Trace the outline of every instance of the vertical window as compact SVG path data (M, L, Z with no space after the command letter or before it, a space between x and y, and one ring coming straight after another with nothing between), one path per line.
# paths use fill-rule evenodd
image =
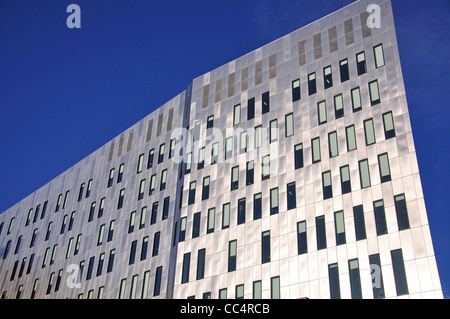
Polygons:
M28 226L31 220L31 216L32 216L33 209L31 209L33 208L29 209L28 215L26 220L25 227Z
M317 248L318 250L325 249L327 245L326 242L326 235L325 224L325 220L324 216L318 216L320 217L316 217L316 232Z
M196 120L194 125L193 140L194 142L199 140L200 138L200 134L201 122L200 120Z
M160 191L164 190L166 188L167 176L167 169L165 169L162 171L161 178L160 187Z
M38 277L37 279L35 279L33 286L31 295L30 299L34 299L36 291L37 291L37 288L39 281Z
M357 148L355 130L354 125L352 125L347 127L346 128L346 133L347 151L349 151L349 152L356 149Z
M158 164L162 162L163 161L165 148L165 144L164 143L160 145L159 149Z
M55 211L56 212L58 212L60 208L62 198L62 194L59 194L58 197L56 206Z
M107 242L110 242L113 238L114 231L115 225L115 220L113 220L110 222L109 229L107 238Z
M123 178L124 164L121 164L119 167L119 171L117 179L117 183L120 183L121 182Z
M129 259L129 265L130 265L134 264L135 260L136 250L137 245L137 241L133 241L131 245Z
M395 206L398 224L398 227L400 231L405 229L409 229L410 227L405 197L404 193L400 195L394 196Z
M391 112L384 113L383 116L383 123L384 127L385 137L386 140L392 138L396 136L392 112L390 111Z
M170 141L169 148L169 159L173 157L174 156L176 143L175 139L171 139Z
M255 110L255 98L252 98L248 100L247 113L247 120L250 120L254 118Z
M321 158L320 147L320 138L318 137L311 140L312 150L312 164L320 162Z
M367 72L365 56L365 53L363 52L361 52L356 55L357 65L358 76L359 76Z
M365 120L364 123L365 139L367 147L368 146L373 144L376 142L375 138L375 134L373 122L373 121L372 117L371 119Z
M199 237L200 227L200 221L201 213L199 212L194 214L193 219L192 237L193 238Z
M186 283L189 281L190 260L191 254L189 253L185 253L183 256L182 276L181 280L181 284Z
M325 200L333 197L332 190L332 186L331 171L327 171L327 172L322 173L323 192L323 199Z
M262 143L262 125L258 125L260 126L255 127L254 147L256 149L260 147L261 147Z
M246 167L247 165L246 174L246 185L250 185L254 183L254 161L248 161Z
M6 245L3 255L3 259L6 259L7 255L8 255L11 243L11 240L9 240Z
M227 204L223 204L222 215L222 229L225 229L229 227L230 217L230 203L225 203Z
M192 153L188 153L186 156L185 170L185 174L189 174L191 172L192 160Z
M237 241L235 240L231 240L233 241L229 241L228 258L228 272L235 271L236 269L236 263L237 245Z
M120 285L119 291L119 295L118 299L124 299L125 295L126 281L128 280L125 278L126 279L122 279Z
M377 233L378 236L388 233L387 229L385 213L383 200L377 200L379 201L374 201L373 206L374 204L374 212L376 225Z
M361 187L362 189L365 188L369 187L371 184L370 180L370 176L368 160L366 158L365 160L359 161L359 167L360 177Z
M307 253L307 242L306 225L306 221L302 221L297 223L297 236L298 254L300 254L298 255Z
M138 200L139 200L143 199L144 195L145 185L146 180L144 179L140 181L139 191L138 196Z
M148 246L149 236L145 236L142 241L141 254L141 255L140 259L141 261L146 259L148 250ZM154 242L154 248L155 246L155 240ZM155 232L155 236L156 238L156 234Z
M262 299L262 284L261 280L258 280L253 282L253 299Z
M153 166L154 154L154 149L152 149L149 151L149 155L147 165L147 169L151 168Z
M233 136L226 138L225 145L225 159L228 159L232 157L233 155Z
M354 112L360 111L362 109L362 105L360 92L360 88L358 87L351 90L352 103L353 111Z
M30 243L30 248L34 246L36 240L37 234L37 229L34 229Z
M99 218L103 216L104 207L105 203L105 198L101 198L98 212L98 216L97 217ZM71 230L71 224L69 224L69 229L67 230ZM75 212L73 212L72 214L73 216ZM71 222L72 220L74 218L71 218Z
M233 125L237 125L240 124L241 112L241 106L242 105L238 104L234 106L233 115Z
M270 254L270 231L266 231L262 232L262 238L261 255L262 259L261 263L263 264L269 262L270 262L271 257Z
M316 77L315 73L312 73L308 75L308 91L309 95L312 95L316 93L317 92L316 83Z
M52 222L49 222L45 238L45 240L46 242L49 238L51 232L52 226Z
M130 299L135 299L136 295L136 288L138 279L138 275L134 275L132 278L131 288L130 295Z
M39 204L36 208L33 220L33 222L34 224L37 220L38 214L39 214L40 206Z
M239 284L241 285L236 285L236 293L235 298L238 299L243 299L244 297L244 284Z
M294 146L294 155L295 169L298 169L303 167L304 166L303 155L303 147L302 143L301 143Z
M48 201L45 201L43 207L41 214L40 220L41 218L42 220L45 216L46 211L48 203ZM1 232L1 226L0 228L0 234Z
M157 256L159 252L160 238L160 232L156 232L154 235L153 245L152 252L152 256Z
M8 225L7 235L11 233L15 218L13 216L10 220L9 227Z
M15 255L18 253L21 246L22 239L22 235L21 234L18 238L14 252L14 256ZM31 237L33 237L37 236L35 234L37 233L37 229L36 228L33 232L33 236ZM31 248L34 243L34 239L32 238L32 240L30 242L30 246Z
M239 179L239 166L235 166L232 168L231 185L231 191L237 189L238 189Z
M343 211L339 211L334 213L335 223L336 241L336 245L341 245L346 243L345 233L345 229L344 216Z
M53 273L55 272L51 273L46 293L47 295L51 293L51 291L53 284L54 277L55 273ZM20 291L21 289L22 285L21 287L20 285ZM18 295L19 296L20 296L19 292Z
M68 198L70 191L66 191L64 198L63 205L62 209L63 208L64 210L67 206Z
M318 123L319 125L323 124L327 122L327 115L326 104L325 100L323 101L318 102L317 106L318 114Z
M150 224L152 225L156 223L157 218L158 206L158 201L157 201L152 204L152 211Z
M156 269L155 282L154 287L154 291L153 295L156 296L158 296L160 293L160 289L162 278L162 266L161 266Z
M339 155L338 147L338 143L337 132L335 131L328 134L329 152L329 157L332 158Z
M138 160L137 169L137 173L143 172L142 171L143 167L144 155L145 154L140 154Z
M292 81L292 100L293 102L297 101L301 99L300 85L300 81L299 79Z
M114 249L110 250L110 251L108 263L107 269L107 273L111 272L113 269L115 254L115 249Z
M207 229L207 234L214 232L215 224L215 208L210 208L209 210L208 208L208 212Z
M334 97L335 116L335 120L344 116L343 98L342 94L340 94L335 96Z
M60 230L60 234L63 234L65 230L65 227L67 223L67 215L64 215Z
M145 227L147 212L147 208L146 206L141 209L140 221L139 225L139 229L141 229Z
M361 205L353 207L353 214L355 227L355 231L356 239L357 241L361 240L366 239L366 235L365 224L364 214L363 205Z
M147 299L148 297L148 291L150 279L150 271L146 271L144 274L144 278L143 282L141 298L143 299Z
M188 201L188 205L190 205L194 203L195 201L195 195L196 185L196 181L191 181L193 182L190 182L189 190Z
M165 199L164 197L163 208L162 220L164 220L168 218L169 210L170 201L170 197L166 197Z
M373 291L374 299L380 299L385 298L384 287L382 273L381 268L381 264L379 254L375 254L373 255L369 255L369 262L371 267L372 279L372 287Z
M384 45L380 44L374 47L374 54L375 64L376 68L379 68L385 65L384 54L383 50L383 46Z
M369 83L369 89L371 104L373 106L380 103L380 96L378 82L377 80L376 80Z
M329 88L333 86L332 74L332 70L331 66L328 66L323 69L324 77L324 87L325 89Z
M379 170L380 172L381 183L387 182L391 180L388 155L389 154L386 153L378 155Z
M352 259L354 260L349 260L349 275L350 279L351 293L352 299L362 299L361 283L360 278L359 266L358 259Z
M130 215L130 217L128 231L129 234L133 232L134 231L135 221L135 217L136 213L134 210Z
M117 209L121 209L123 207L124 195L125 189L121 189L119 194L118 205L117 204Z
M269 91L268 91L262 94L262 114L268 113L270 110L270 100Z
M79 251L81 243L81 235L80 233L77 237L76 245L75 246L74 255L77 255Z
M262 157L262 180L265 180L270 178L270 155L267 155Z
M294 124L293 113L290 113L285 116L285 136L288 137L293 135L294 133Z
M198 250L197 265L197 270L196 279L199 280L204 278L205 264L205 256L206 252L205 248Z
M218 162L219 152L219 142L216 142L212 144L211 155L211 164L216 164Z
M340 289L339 276L338 265L339 264L335 263L334 264L330 264L328 267L329 280L330 290L330 298L333 299L340 299Z
M54 262L56 254L57 245L56 243L53 247L50 259L49 265L52 265Z
M95 211L96 203L97 202L92 202L91 205L89 214L88 218L88 222L91 222L93 219Z
M81 201L83 196L84 192L85 183L82 183L80 186L80 188L78 198L78 202Z
M246 131L240 133L240 154L242 154L246 152L247 150L247 135Z
M179 242L183 242L185 239L186 227L186 223L187 217L183 217L182 219L181 217L180 225Z
M344 82L349 80L349 72L348 61L349 60L345 59L341 61L340 62L340 76L341 82Z
M350 178L349 165L347 165L340 168L341 188L342 194L346 194L351 192L351 182Z
M408 283L406 279L405 264L403 261L403 254L401 249L399 249L391 251L392 262L392 266L394 270L395 287L397 291L397 296L405 295L409 294L408 287Z
M205 158L205 147L203 147L199 149L198 156L197 170L203 169L204 168Z
M244 198L242 198L238 200L238 208L237 221L237 225L245 223L246 217L245 219L246 209L246 199Z
M97 246L101 245L103 242L103 238L104 234L105 224L102 224L100 227L100 229L98 233L98 235Z
M90 196L92 185L92 180L91 178L88 182L88 185L87 186L85 198L89 198Z
M271 299L280 299L280 277L278 276L271 278Z
M270 191L270 213L271 215L276 214L278 214L279 210L278 192L278 188L272 188Z
M277 141L278 137L278 128L277 119L275 119L270 121L270 133L269 131L270 139L270 143Z
M260 193L258 193L254 195L253 206L253 219L256 220L261 218L262 216L262 194Z
M288 184L287 185L287 208L288 210L296 208L296 189L295 182L293 182Z
M94 265L95 257L91 257L89 261L87 273L86 280L90 280L92 276L93 267Z

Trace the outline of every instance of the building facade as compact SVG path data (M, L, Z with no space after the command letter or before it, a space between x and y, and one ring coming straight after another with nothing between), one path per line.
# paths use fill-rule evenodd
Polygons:
M186 90L50 182L0 215L0 292L3 298L386 298L443 298L420 180L400 63L391 4L389 0L360 0L193 80Z

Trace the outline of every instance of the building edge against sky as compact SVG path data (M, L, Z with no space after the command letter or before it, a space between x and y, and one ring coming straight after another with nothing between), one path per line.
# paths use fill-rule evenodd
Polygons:
M187 89L90 155L0 215L0 293L6 298L283 298L442 298L442 291L430 233L410 124L390 0L356 2L243 56L194 79ZM208 142L212 141L206 128L219 128L225 138L219 149L227 157L229 128L239 132L232 141L234 161L210 163L203 161ZM174 129L189 128L191 138L201 146L180 164L175 162ZM374 2L381 10L381 28L368 28L366 8ZM254 137L267 129L267 144Z

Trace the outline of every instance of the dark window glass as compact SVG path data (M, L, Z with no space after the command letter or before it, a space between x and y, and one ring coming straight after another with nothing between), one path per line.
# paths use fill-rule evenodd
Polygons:
M270 262L270 231L266 231L262 233L262 252L261 250L262 262L263 264L269 262Z
M154 202L152 205L152 209L151 218L150 224L152 225L156 223L157 219L158 206L158 202Z
M386 140L392 138L396 136L395 131L394 122L392 112L388 112L383 114L383 123L384 127L385 137Z
M183 242L185 240L186 226L186 217L182 217L184 218L181 218L180 226L179 241L179 242Z
M246 185L250 185L254 183L254 162L252 161L248 162L247 163L246 180Z
M198 250L197 269L196 279L198 280L204 278L205 262L205 248Z
M210 182L210 177L208 176L204 178L203 179L203 183L202 196L202 200L205 200L209 198Z
M115 253L115 249L113 249L110 251L108 264L107 269L107 273L111 272L113 269Z
M201 213L199 212L197 213L195 213L193 217L193 225L192 234L192 238L195 238L199 236L200 228L200 221Z
M148 250L148 236L147 236L143 238L143 240L141 250L141 257L140 259L141 261L146 259ZM156 237L156 234L155 235ZM155 243L154 244L155 246Z
M352 259L354 260L349 260L349 275L350 279L351 293L352 299L362 299L361 283L358 259Z
M191 254L189 253L185 253L183 257L182 276L181 283L187 283L189 280L189 274L190 262L190 258Z
M125 189L121 189L123 190L120 190L119 198L118 202L117 209L121 209L123 207L124 195Z
M149 152L149 154L147 166L148 169L152 167L153 166L154 154L154 149L151 149Z
M242 198L238 200L238 208L237 223L238 225L241 224L245 223L246 205L246 201L245 198Z
M333 86L332 74L332 70L331 66L328 66L323 69L324 77L324 87L325 89L329 88Z
M287 208L288 210L296 208L296 191L295 182L287 184Z
M333 194L332 195L332 190L331 171L328 171L323 173L322 172L323 190L323 196L324 200L327 199L332 198Z
M336 245L341 245L346 243L345 232L345 227L344 216L343 211L339 211L334 213L335 223L336 241Z
M160 293L160 289L162 278L162 266L161 266L156 269L155 281L154 290L154 296L158 296Z
M133 241L131 245L130 253L129 258L129 265L134 264L135 260L136 250L137 245L137 241Z
M262 114L268 113L270 110L270 99L269 92L266 92L262 94Z
M194 203L195 202L195 198L196 182L194 181L190 183L189 193L188 200L188 205L190 205Z
M335 263L334 264L330 264L328 267L329 278L330 290L330 298L333 299L340 299L340 287L339 278L338 265L339 264Z
M303 147L302 143L301 143L294 146L295 168L296 169L302 168L304 166L303 155Z
M292 82L292 98L293 102L297 101L301 99L300 84L300 80L298 79Z
M376 225L377 233L378 236L388 233L387 229L385 213L383 200L379 200L374 202L374 212Z
M92 275L92 272L94 264L95 257L91 257L89 261L87 273L86 278L86 280L90 280Z
M80 187L78 199L78 202L81 201L81 200L83 196L85 184L83 182Z
M348 60L346 59L341 61L340 62L340 74L341 82L344 82L349 80L349 73Z
M164 157L165 144L161 144L159 148L158 164L162 162Z
M297 236L298 252L299 256L301 254L307 253L307 242L306 225L306 221L302 221L297 223Z
M317 92L316 83L316 77L315 73L312 73L308 75L308 91L309 95L312 95L316 93Z
M239 180L239 166L236 166L232 168L231 185L231 190L234 190L238 188Z
M169 210L170 201L170 197L166 197L165 199L164 197L163 207L163 211L162 220L164 220L168 218Z
M366 239L366 235L365 224L364 214L363 205L361 205L353 207L353 213L355 226L356 240L361 240Z
M235 240L233 240L229 242L228 262L228 272L235 271L236 269L236 261L237 245L237 241Z
M359 76L367 72L365 56L365 53L363 52L361 52L356 55L357 62L357 66L358 76Z
M154 236L153 247L152 252L152 256L157 256L159 251L160 237L160 232L156 232Z
M318 216L320 217L316 217L316 230L317 248L318 250L326 248L327 244L326 243L326 235L325 224L325 220L324 216Z
M276 214L278 214L279 210L278 192L278 188L272 188L270 191L270 213L271 215Z
M395 206L399 230L409 229L410 225L408 216L407 207L404 194L402 194L394 197L395 202Z
M260 193L254 195L253 208L253 216L254 220L260 219L262 216L262 194Z
M381 264L379 254L375 254L373 255L369 255L369 261L371 269L372 285L374 299L378 299L385 298L384 287L382 273L381 268Z
M340 168L341 188L342 194L346 194L351 192L351 184L349 166L347 165Z
M397 294L398 296L403 295L409 294L407 281L402 252L401 248L397 250L395 250L391 251L391 255L395 281Z
M248 100L247 113L247 120L250 120L254 118L255 110L255 98L252 98Z

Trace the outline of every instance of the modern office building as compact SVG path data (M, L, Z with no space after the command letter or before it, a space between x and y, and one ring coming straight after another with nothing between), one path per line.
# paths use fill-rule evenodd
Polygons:
M90 155L0 215L0 291L2 298L381 298L443 298L421 185L400 63L391 4L389 0L360 0L258 49L194 79L184 91Z

